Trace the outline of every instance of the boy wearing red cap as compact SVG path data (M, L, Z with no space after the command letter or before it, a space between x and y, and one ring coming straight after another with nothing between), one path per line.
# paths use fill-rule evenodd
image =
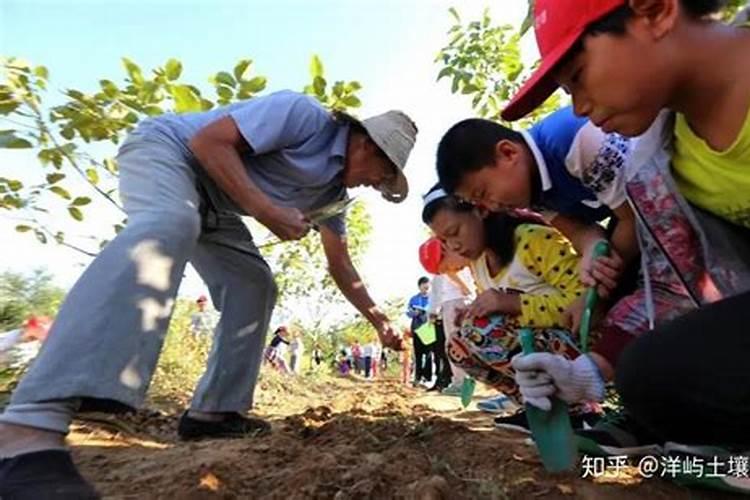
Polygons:
M723 25L706 17L720 9L721 1L671 0L538 0L535 7L536 35L543 61L539 69L502 114L507 119L518 118L542 102L559 84L572 95L576 113L588 117L604 129L630 135L642 134L628 166L626 187L629 200L637 212L645 272L655 269L659 262L666 262L673 274L672 283L683 288L694 310L676 321L661 325L632 343L616 367L616 383L629 413L664 441L747 447L750 437L745 423L750 417L750 381L745 365L749 344L745 333L750 302L749 225L750 214L750 68L745 61L750 48L750 31ZM570 401L570 378L562 375L568 365L553 357L536 355L515 362L520 386L531 402L555 395ZM721 484L750 491L750 484L729 484L726 480ZM539 369L550 377L538 377Z

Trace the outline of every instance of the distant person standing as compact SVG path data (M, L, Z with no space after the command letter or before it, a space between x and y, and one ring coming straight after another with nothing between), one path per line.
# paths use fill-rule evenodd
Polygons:
M303 354L304 348L303 342L299 334L295 334L290 341L289 344L290 361L289 366L291 373L297 374L299 370L301 363L301 359Z
M203 336L210 337L212 334L214 325L210 313L206 308L208 299L205 295L200 295L196 301L197 311L191 315L190 330L191 335L195 338L198 338Z
M355 341L352 345L351 349L351 353L353 362L353 367L355 374L359 374L363 371L362 353L362 349L358 341Z
M376 341L372 343L373 351L371 361L371 374L372 378L376 378L379 368L380 356L382 349L379 343Z
M423 276L419 278L418 283L419 292L410 299L407 311L407 315L411 320L411 330L413 339L415 370L415 382L430 382L432 378L432 352L430 346L425 345L416 333L417 329L428 321L429 296L430 282L428 278Z
M363 359L364 370L365 378L370 378L373 358L373 345L370 341L362 347Z

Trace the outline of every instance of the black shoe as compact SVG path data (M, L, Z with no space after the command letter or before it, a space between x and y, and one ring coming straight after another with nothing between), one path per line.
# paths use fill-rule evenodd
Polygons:
M636 422L633 418L623 411L620 411L605 417L591 429L576 431L578 446L579 450L586 454L600 456L635 456L660 455L663 451L663 441Z
M512 430L527 434L531 434L528 421L524 409L510 415L504 416L498 416L494 418L494 424L496 428Z
M233 438L254 437L264 435L269 433L271 429L270 424L264 420L252 417L244 417L237 413L228 413L223 421L204 421L189 417L186 411L180 419L178 427L178 434L182 440L189 440L213 438Z
M495 427L512 430L528 434L531 433L525 411L521 410L509 416L499 416L494 418ZM601 414L590 412L588 413L579 413L570 415L571 425L574 430L590 429L594 425L601 419Z
M85 481L76 468L69 453L64 450L46 450L19 455L11 458L0 460L0 497L4 500L93 500L101 498L91 485Z

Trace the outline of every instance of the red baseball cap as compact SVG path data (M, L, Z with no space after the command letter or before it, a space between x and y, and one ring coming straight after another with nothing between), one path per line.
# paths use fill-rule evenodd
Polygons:
M438 238L432 237L422 244L419 249L419 258L422 265L427 272L431 274L439 274L439 265L442 259L442 243Z
M558 83L551 77L551 72L579 39L589 25L620 6L627 4L627 0L536 0L534 7L534 26L537 43L541 57L541 63L539 67L525 83L502 112L501 117L508 121L513 121L521 118L539 106L558 88Z

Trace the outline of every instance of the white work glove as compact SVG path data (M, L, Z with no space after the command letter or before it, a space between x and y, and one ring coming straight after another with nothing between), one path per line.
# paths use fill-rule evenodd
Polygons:
M574 403L604 400L604 382L597 366L589 356L582 355L572 361L562 356L549 353L532 353L527 355L517 355L512 360L512 365L516 372L515 379L525 402L546 411L550 411L552 404L550 398L556 397L568 403Z

